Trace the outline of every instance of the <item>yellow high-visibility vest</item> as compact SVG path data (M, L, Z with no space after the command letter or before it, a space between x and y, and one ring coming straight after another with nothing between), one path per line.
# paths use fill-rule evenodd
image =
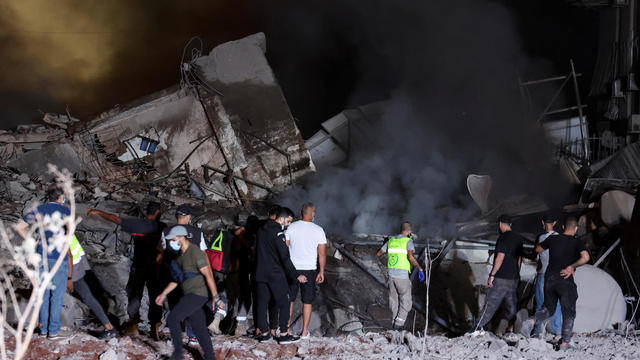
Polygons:
M411 240L409 237L405 237L399 238L391 237L387 244L388 268L394 268L406 270L410 272L411 270L411 265L408 258L407 243Z
M73 263L74 265L80 262L81 258L81 257L85 255L84 251L77 238L74 233L72 237L70 244L70 250L72 257Z

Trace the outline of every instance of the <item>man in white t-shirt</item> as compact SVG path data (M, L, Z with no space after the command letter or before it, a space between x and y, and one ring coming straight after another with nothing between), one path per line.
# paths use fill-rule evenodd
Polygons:
M299 275L305 275L307 279L307 283L300 283L296 282L291 285L290 298L291 302L290 309L290 319L293 313L293 304L297 296L298 289L300 289L302 304L303 302L303 327L301 335L302 339L309 337L308 329L312 311L312 304L315 297L315 293L316 289L315 284L324 282L324 270L326 262L326 238L324 230L319 226L313 223L315 215L315 208L313 204L308 203L303 206L301 211L302 219L291 224L286 231L285 235L290 252L290 257Z

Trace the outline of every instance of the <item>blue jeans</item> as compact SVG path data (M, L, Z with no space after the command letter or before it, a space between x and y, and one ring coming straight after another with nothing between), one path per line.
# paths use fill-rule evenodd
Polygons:
M535 296L536 298L536 311L540 310L544 304L544 282L545 273L541 273L537 275L536 282ZM559 300L555 311L552 317L552 331L556 334L560 334L562 330L562 314ZM542 323L537 323L534 330L534 334L539 334L541 329Z
M42 303L39 314L39 321L41 324L41 333L54 335L57 334L61 327L60 318L63 306L68 274L68 264L66 258L65 259L52 279L52 282L49 287L45 290ZM48 263L51 264L55 263L56 259L48 259ZM40 272L44 273L44 268L41 267Z

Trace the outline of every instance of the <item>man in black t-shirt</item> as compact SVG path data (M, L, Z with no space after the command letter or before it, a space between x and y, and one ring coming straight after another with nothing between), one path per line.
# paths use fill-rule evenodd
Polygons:
M493 267L488 280L489 291L487 295L484 308L481 313L475 328L480 329L484 327L491 319L502 303L504 303L506 318L509 322L511 328L516 317L517 307L517 288L522 257L523 238L511 230L512 221L507 215L501 215L498 220L499 228L501 233L496 243Z
M536 312L534 318L523 322L522 335L530 336L531 330L536 322L545 322L552 316L558 301L560 302L563 319L562 326L562 342L559 349L568 349L571 338L574 320L576 315L577 289L573 276L576 268L587 263L590 258L583 241L575 237L578 227L578 221L572 217L568 217L565 222L563 234L550 236L535 248L538 253L549 250L549 264L545 273L544 306Z
M125 218L96 209L90 209L86 215L98 215L108 221L121 226L121 230L131 234L133 246L132 264L126 289L128 297L127 311L129 316L129 322L127 328L127 333L134 335L138 334L139 311L144 290L146 286L149 299L154 299L162 290L158 281L158 272L157 261L159 256L157 251L163 229L165 225L159 221L161 213L161 204L152 201L148 203L145 218ZM148 316L152 331L152 336L157 339L157 330L160 324L163 309L150 300Z

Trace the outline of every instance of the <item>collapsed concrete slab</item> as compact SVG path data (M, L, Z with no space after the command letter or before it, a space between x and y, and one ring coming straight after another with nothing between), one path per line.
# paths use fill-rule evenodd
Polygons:
M67 169L73 173L78 173L86 170L74 148L70 143L47 143L40 149L27 152L23 155L8 162L7 165L33 176L38 176L47 172L47 164L52 164L61 169Z
M48 126L23 126L15 131L0 133L0 159L3 164L33 175L41 173L50 162L85 177L97 177L103 182L136 182L167 189L160 197L176 202L187 202L190 197L197 201L228 201L236 205L244 205L266 197L289 186L315 169L283 94L265 56L266 42L264 34L260 33L216 46L210 54L194 58L182 64L188 79L177 86L160 91L123 106L118 106L84 123L67 115L45 114L43 120ZM175 186L178 176L186 177L186 183ZM102 191L112 195L104 185Z
M213 49L209 55L198 58L186 65L199 82L183 88L168 89L150 96L126 107L113 110L91 121L74 135L75 143L83 145L78 150L80 158L104 179L135 178L158 182L184 168L188 170L188 174L205 194L213 199L255 200L263 198L272 192L282 189L315 169L282 93L264 55L266 47L264 34L256 34L243 39L223 44ZM220 94L209 90L213 88L219 89Z

